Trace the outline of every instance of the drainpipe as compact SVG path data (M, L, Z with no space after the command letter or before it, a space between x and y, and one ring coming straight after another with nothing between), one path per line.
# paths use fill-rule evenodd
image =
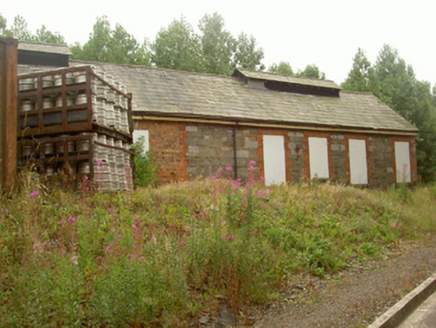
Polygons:
M236 129L238 125L238 124L236 121L235 124L233 127L233 143L234 161L234 178L235 180L238 178L238 174L237 157L236 138Z

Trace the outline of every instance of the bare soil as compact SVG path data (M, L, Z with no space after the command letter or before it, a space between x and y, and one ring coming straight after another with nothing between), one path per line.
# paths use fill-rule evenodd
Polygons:
M391 252L383 259L369 263L355 265L328 279L323 279L304 275L296 276L288 289L281 292L279 301L264 308L253 315L255 322L254 327L365 327L436 271L436 236L431 236L422 244L411 243L403 244Z

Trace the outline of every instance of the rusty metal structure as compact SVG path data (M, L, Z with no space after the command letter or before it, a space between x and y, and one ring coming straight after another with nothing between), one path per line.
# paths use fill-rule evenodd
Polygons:
M17 40L9 38L0 38L0 189L4 188L8 189L12 187L15 181L17 162L17 97L17 48L18 44Z
M110 76L106 77L91 66L80 66L22 75L18 76L18 153L21 166L32 166L49 179L57 175L65 179L76 182L91 181L100 189L104 191L131 190L133 186L133 154L131 150L133 126L132 115L132 97L123 86Z

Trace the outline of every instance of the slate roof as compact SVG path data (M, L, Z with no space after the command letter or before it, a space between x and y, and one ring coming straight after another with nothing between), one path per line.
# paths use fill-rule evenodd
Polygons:
M20 41L18 44L18 48L19 52L20 50L36 52L51 53L65 55L72 55L71 51L70 50L67 45L50 44L46 43L28 42Z
M236 70L246 77L253 79L262 80L266 80L280 82L284 82L294 84L301 84L311 86L321 87L335 89L341 89L337 84L332 81L328 80L323 80L311 78L306 78L294 76L289 76L279 75L265 72L253 71L239 68Z
M372 130L414 132L418 131L415 127L370 93L360 93L341 91L339 98L316 96L247 88L242 81L237 78L139 66L70 61L71 66L92 64L107 74L111 74L118 80L127 87L128 92L133 93L133 109L137 114L150 115L188 117L269 123L274 124L289 124ZM258 76L270 76L271 74L262 73ZM276 77L283 80L288 77Z

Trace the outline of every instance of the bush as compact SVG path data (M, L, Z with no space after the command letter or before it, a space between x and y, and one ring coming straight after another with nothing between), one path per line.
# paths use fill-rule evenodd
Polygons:
M140 137L138 141L132 145L135 152L135 170L136 180L137 186L142 187L150 186L155 187L158 185L158 174L159 170L157 165L154 162L150 151L146 152L144 150L144 137Z

